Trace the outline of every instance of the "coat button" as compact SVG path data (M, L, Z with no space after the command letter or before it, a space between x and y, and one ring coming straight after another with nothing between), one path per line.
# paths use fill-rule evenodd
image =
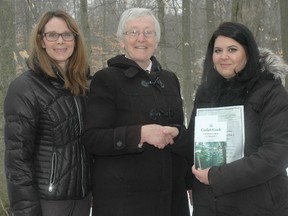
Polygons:
M116 144L117 147L120 148L124 145L123 144L122 141L117 141Z
M150 118L150 119L155 120L157 120L161 115L159 111L155 109L151 109L149 114Z
M149 81L142 80L141 83L142 86L147 88L148 86L149 88Z

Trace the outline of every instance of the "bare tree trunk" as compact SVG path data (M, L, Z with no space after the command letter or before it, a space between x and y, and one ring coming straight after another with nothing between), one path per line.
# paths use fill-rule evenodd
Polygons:
M241 13L242 3L242 1L240 0L234 0L232 1L232 5L231 20L235 22L236 22L238 17L238 14Z
M287 14L288 8L288 1L286 0L280 0L280 7L281 25L281 37L282 45L283 57L286 63L288 63L288 36L287 38L288 32L288 12ZM285 82L285 86L287 89L288 83L288 77L286 77Z
M80 25L82 29L85 39L88 52L88 53L89 65L91 61L92 48L91 47L91 39L90 28L88 20L88 13L87 4L87 0L81 0L80 3L80 9L81 25Z
M160 59L161 65L165 68L167 68L166 55L166 48L165 50L166 44L166 36L165 31L166 33L165 26L164 18L165 14L165 5L163 0L157 0L158 10L158 19L160 24L161 32L161 39L159 45L160 55Z
M102 53L102 66L105 67L107 59L106 58L106 54L105 56L107 48L106 45L105 38L107 34L106 30L107 20L106 13L107 15L107 1L103 1L102 19L103 20L102 23L103 23L102 30L102 36L101 40L102 46L103 49L101 55Z
M17 9L25 14L24 19L25 21L22 23L23 27L24 46L24 49L25 47L27 51L28 50L29 44L30 33L32 29L32 27L30 15L30 11L27 3L23 1L19 2L20 5L21 3L21 8Z
M0 28L1 29L0 34L0 65L1 77L0 81L1 99L3 98L3 94L5 94L9 83L16 75L15 68L14 50L15 48L15 23L14 21L15 17L14 4L14 0L0 0ZM2 109L0 114L2 117ZM0 100L2 102L4 100Z
M217 21L216 17L214 15L214 1L216 0L206 0L206 15L207 31L208 41L209 39L212 35L213 32L215 31L216 27L215 21Z
M0 84L0 117L1 115L0 124L0 141L1 139L0 148L0 193L1 201L7 206L7 200L6 181L4 169L4 145L3 140L4 140L3 136L4 132L3 125L4 127L3 110L3 104L6 93L8 86L12 79L16 76L14 55L15 43L15 5L14 0L0 0L0 30L1 28L0 35L0 69L1 73ZM5 211L0 209L0 215L4 215Z
M191 51L191 20L190 16L191 12L190 1L184 0L182 2L182 9L183 13L182 22L182 29L183 33L182 44L182 50L183 72L183 78L182 93L184 98L185 104L184 103L186 117L190 116L192 109L191 103L192 99L192 92L194 83L192 79L192 67L191 60L192 62Z
M252 1L250 0L233 0L232 7L232 20L237 22L246 23L247 27L251 30L255 37L258 42L258 40L261 34L261 29L263 29L263 24L265 8L265 0Z
M107 66L107 60L111 57L110 50L111 47L109 46L110 42L109 40L114 33L116 32L119 20L116 19L117 14L116 13L116 1L114 0L104 0L103 2L103 6L100 8L103 8L102 17L102 31L101 35L102 39L102 49L103 47L102 56L102 63L103 67Z

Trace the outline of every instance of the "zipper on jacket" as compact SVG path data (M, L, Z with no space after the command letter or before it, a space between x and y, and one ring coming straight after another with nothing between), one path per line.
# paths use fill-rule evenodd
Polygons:
M81 165L82 169L81 172L82 186L82 192L83 198L85 196L84 183L84 161L83 156L84 152L82 151L84 150L81 145Z
M79 107L78 102L75 96L74 97L73 96L76 107L78 117L79 127L79 138L82 132L82 126L81 115Z
M79 127L79 134L78 141L80 145L80 149L81 165L81 182L82 192L83 198L85 194L84 183L84 163L83 154L84 154L82 146L80 143L80 138L82 131L82 126L81 115L78 102L76 97L75 96L73 97L75 102L78 117Z
M55 181L56 165L57 161L56 160L56 154L57 153L53 152L52 157L51 167L51 171L49 181L49 186L48 191L51 192L53 191L54 181Z

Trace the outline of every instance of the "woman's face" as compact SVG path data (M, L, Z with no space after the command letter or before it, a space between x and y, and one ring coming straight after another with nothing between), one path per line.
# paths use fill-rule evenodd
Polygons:
M47 35L42 38L41 44L44 49L46 49L47 54L54 60L58 63L61 68L65 71L68 60L71 56L73 53L75 45L75 40L74 35L71 36L72 32L69 29L66 23L63 19L56 17L54 17L45 25L44 32ZM62 34L65 33L65 35L59 36L57 40L57 37L54 33ZM51 41L51 37L52 39L54 35L55 41Z
M147 68L150 62L150 59L157 47L157 42L155 30L155 26L153 20L150 16L146 16L140 18L128 20L126 23L126 31L122 38L120 42L121 47L124 49L126 57L134 61L143 69Z
M246 66L247 58L245 50L243 46L233 39L228 37L222 36L218 36L215 41L212 59L215 67L219 74L226 79L229 79L233 77Z

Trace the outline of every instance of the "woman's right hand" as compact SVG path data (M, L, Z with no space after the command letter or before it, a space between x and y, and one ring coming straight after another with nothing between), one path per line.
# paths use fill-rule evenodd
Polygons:
M146 143L154 146L157 148L161 149L165 148L165 146L169 144L173 144L174 142L173 138L177 136L179 132L178 130L179 129L175 127L156 125L158 124L151 124L147 125L143 125L141 129L141 138L140 143Z

